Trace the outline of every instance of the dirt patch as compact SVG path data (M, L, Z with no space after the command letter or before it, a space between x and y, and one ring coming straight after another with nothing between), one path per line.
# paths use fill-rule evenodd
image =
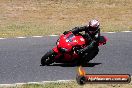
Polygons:
M131 0L80 0L32 0L0 0L0 13L1 11L0 18L0 37L9 37L24 36L43 35L56 34L60 34L64 32L65 30L69 30L76 26L81 26L86 24L89 20L93 19L97 19L100 21L101 25L101 31L119 31L132 30L132 14L132 4Z

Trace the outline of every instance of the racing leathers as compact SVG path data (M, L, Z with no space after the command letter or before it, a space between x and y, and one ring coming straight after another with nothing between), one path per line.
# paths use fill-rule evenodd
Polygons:
M90 32L90 27L88 26L84 26L80 27L76 27L69 31L66 31L62 34L67 34L68 32L72 32L74 34L79 34L79 32L83 32L84 30L85 34L82 36L89 41L91 42L88 44L87 45L85 48L79 50L78 53L79 55L83 55L85 53L89 53L93 48L98 47L98 45L100 34L100 28L96 29L96 31L92 32L91 30Z

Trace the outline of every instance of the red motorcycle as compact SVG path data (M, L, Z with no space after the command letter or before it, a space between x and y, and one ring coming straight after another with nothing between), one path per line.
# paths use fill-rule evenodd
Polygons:
M71 32L69 32L69 33L65 35L63 33L58 40L57 39L56 45L53 49L46 53L41 59L41 65L49 65L55 62L58 63L78 63L82 64L82 62L89 62L91 59L88 58L89 57L91 56L87 55L87 58L88 59L81 58L81 56L77 53L79 49L81 49L85 47L86 47L89 42L88 40L84 39L83 35L81 34L77 34L75 35ZM98 46L106 44L107 38L103 36L100 36L100 40ZM93 53L97 53L96 51L98 51L98 47L93 50L94 51L96 52Z

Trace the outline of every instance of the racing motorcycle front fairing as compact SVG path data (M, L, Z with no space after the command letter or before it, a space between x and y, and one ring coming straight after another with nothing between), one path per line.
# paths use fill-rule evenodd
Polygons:
M63 54L64 58L63 56L64 60L66 60L68 61L69 59L69 61L73 59L74 58L79 58L79 57L73 49L75 46L79 46L83 48L83 47L85 44L85 39L80 35L74 35L73 33L69 33L65 35L61 35L59 39L58 38L56 45L58 45L54 47L53 50L55 52L58 54L56 58L57 58Z

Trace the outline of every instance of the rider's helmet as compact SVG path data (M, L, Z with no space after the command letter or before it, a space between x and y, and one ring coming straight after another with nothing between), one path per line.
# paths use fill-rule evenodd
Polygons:
M91 20L88 25L89 29L89 31L91 34L95 34L98 30L99 32L99 28L100 24L98 20Z

